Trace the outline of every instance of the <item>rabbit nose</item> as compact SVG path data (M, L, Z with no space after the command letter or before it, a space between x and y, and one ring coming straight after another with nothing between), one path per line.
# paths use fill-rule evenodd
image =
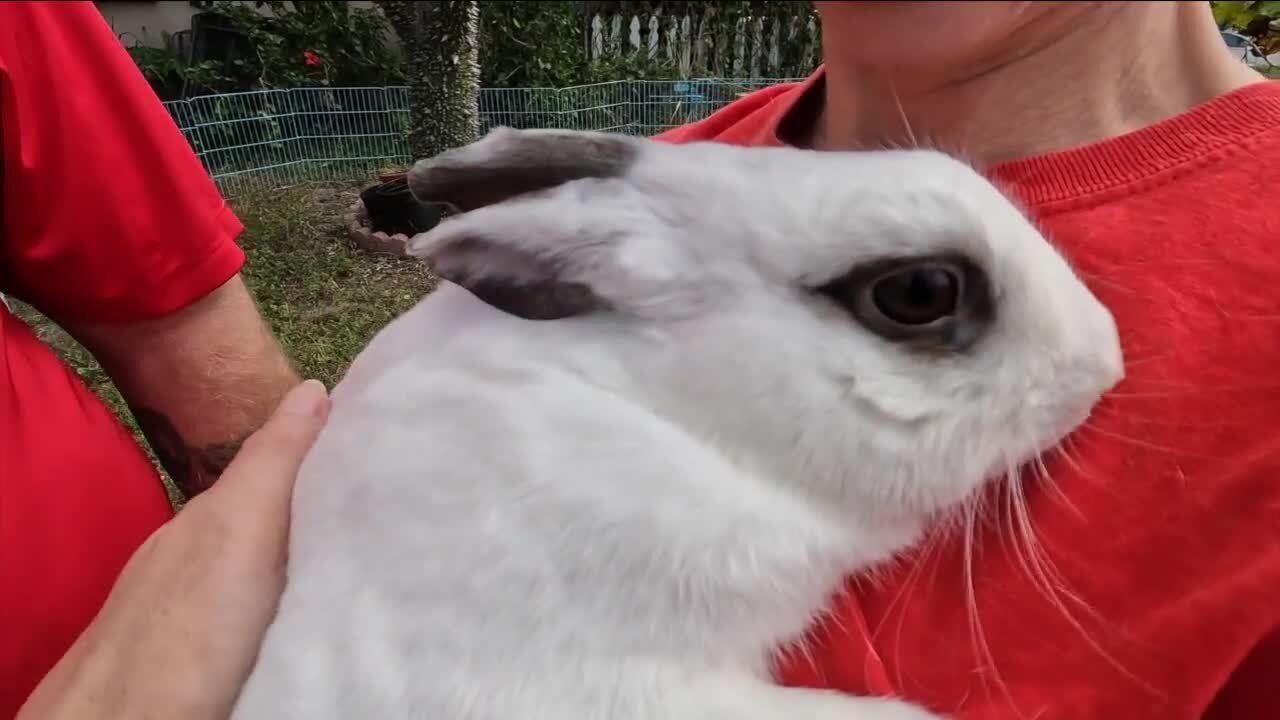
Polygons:
M1123 380L1126 375L1123 349L1117 331L1112 329L1115 339L1111 344L1110 351L1103 354L1102 364L1105 375L1109 382L1108 390Z
M1090 360L1091 368L1096 372L1101 393L1109 390L1119 383L1125 376L1124 355L1116 322L1112 314L1100 301L1093 298L1087 311L1090 331L1084 339L1084 347L1080 349Z

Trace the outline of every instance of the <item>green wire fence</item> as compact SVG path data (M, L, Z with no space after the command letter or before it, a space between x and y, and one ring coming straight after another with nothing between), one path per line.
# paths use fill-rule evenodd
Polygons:
M361 88L298 88L203 96L164 103L224 194L230 197L247 190L286 186L305 182L367 177L381 168L405 165L411 160L405 137L408 108L406 87L369 87ZM565 88L482 89L480 95L482 131L499 124L519 128L558 128L606 131L648 136L679 125L699 120L744 94L772 84L795 81L788 79L650 81L628 80Z

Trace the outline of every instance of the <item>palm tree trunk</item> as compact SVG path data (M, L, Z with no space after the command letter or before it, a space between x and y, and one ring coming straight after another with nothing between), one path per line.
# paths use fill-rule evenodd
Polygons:
M473 142L479 136L479 5L477 0L442 0L428 1L376 0L401 42L405 74L409 90L408 142L414 159L429 157L449 149Z

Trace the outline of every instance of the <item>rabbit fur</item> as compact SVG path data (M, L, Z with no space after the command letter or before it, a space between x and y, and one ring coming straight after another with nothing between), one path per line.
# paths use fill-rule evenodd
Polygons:
M779 686L770 680L777 649L799 640L845 577L881 562L917 541L930 518L964 500L992 476L1056 444L1124 374L1113 317L1016 207L969 166L936 151L912 150L837 153L699 143L678 146L604 133L496 128L476 143L416 163L408 183L419 199L451 203L459 211L410 243L446 283L377 334L333 391L331 418L303 464L295 492L287 586L233 720L902 720L938 717L909 702ZM932 258L958 269L964 288L950 319L920 331L876 319L876 272Z

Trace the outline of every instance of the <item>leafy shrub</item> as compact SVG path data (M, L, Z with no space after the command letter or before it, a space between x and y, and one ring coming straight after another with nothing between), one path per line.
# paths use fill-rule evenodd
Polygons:
M277 88L375 86L397 85L403 81L398 55L390 42L390 31L382 14L377 9L356 7L340 1L285 2L275 1L240 2L224 0L193 3L205 11L202 21L243 37L244 52L231 51L227 56L190 63L170 50L138 46L128 49L140 69L162 99L205 94Z
M695 26L707 16L709 34L721 38L732 37L738 22L759 17L808 20L817 16L807 0L734 1L714 0L615 2L577 2L567 1L511 2L495 0L481 3L481 51L482 85L486 87L561 87L628 79L679 79L679 67L662 54L651 60L645 53L614 55L609 53L597 60L589 60L587 24L597 13L608 18L618 13L629 20L632 16L692 16ZM784 56L795 54L796 47L783 47ZM794 65L797 58L784 57L784 65Z
M162 98L273 88L379 86L402 84L404 77L388 23L379 9L356 7L341 1L290 2L217 0L191 3L206 11L205 20L238 34L245 40L242 52L189 64L168 50L144 47L130 48L136 63ZM587 46L587 22L597 13L647 16L653 14L703 17L710 11L711 29L718 37L730 36L737 21L761 16L808 19L814 15L810 3L797 0L720 2L694 0L687 2L579 2L572 0L541 0L537 2L481 1L481 85L485 87L563 87L625 79L677 79L680 70L663 55L650 61L645 53L612 55L591 62Z
M127 48L137 66L159 96L166 100L178 98L186 95L224 92L236 89L233 81L222 75L220 64L216 62L186 63L170 50L139 45Z
M1220 26L1228 27L1250 38L1264 54L1270 54L1280 51L1280 1L1275 0L1253 1L1210 2L1216 20Z
M248 89L329 86L347 87L392 85L402 81L398 56L390 44L390 30L380 11L372 8L353 7L347 2L333 0L304 2L262 1L247 3L222 0L208 4L211 12L231 27L246 34L253 48L255 56L233 59L233 78Z

